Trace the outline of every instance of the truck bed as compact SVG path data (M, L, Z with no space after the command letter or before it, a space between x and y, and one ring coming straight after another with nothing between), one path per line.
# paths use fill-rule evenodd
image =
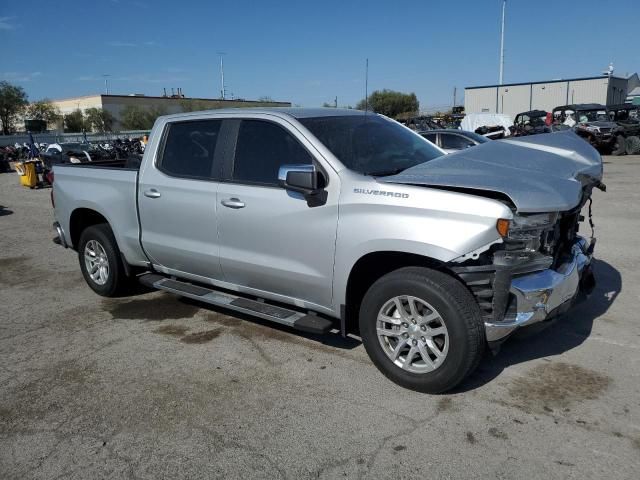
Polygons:
M58 218L64 231L68 245L73 245L73 226L74 215L81 214L81 209L87 209L102 213L109 225L119 225L114 231L120 250L130 264L135 265L147 261L140 247L137 205L137 183L139 166L128 166L125 160L117 160L76 164L59 164L53 166L54 176L53 195Z

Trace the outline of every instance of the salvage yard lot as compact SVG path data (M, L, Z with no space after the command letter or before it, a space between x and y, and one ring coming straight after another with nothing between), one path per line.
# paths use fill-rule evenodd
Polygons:
M542 333L508 341L497 358L486 357L475 376L450 395L432 396L407 391L385 379L371 363L359 341L332 335L325 337L308 336L161 293L143 293L130 298L106 299L97 296L84 284L75 254L52 243L50 191L21 189L16 174L0 174L0 268L0 478L376 478L637 478L640 462L640 252L640 156L605 157L606 193L593 193L597 241L595 269L598 285L592 297Z

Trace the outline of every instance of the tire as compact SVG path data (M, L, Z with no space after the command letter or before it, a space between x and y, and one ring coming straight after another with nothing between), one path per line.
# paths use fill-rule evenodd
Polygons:
M625 155L626 153L626 141L625 137L621 135L617 135L616 138L612 152L612 155L618 156Z
M96 224L88 227L81 233L78 248L78 255L80 266L84 279L91 289L99 295L106 297L118 296L126 292L131 284L130 280L126 275L122 258L112 231L107 224ZM89 258L101 260L101 264L93 263L94 266L99 265L98 269L92 273L89 269L92 263Z
M362 341L369 356L378 369L388 378L399 385L419 392L436 394L451 390L473 372L483 356L485 344L484 326L476 300L463 284L454 278L438 271L420 267L405 267L392 272L380 278L372 285L363 298L359 318L359 324ZM408 329L399 324L399 319L407 319ZM378 335L377 326L392 336ZM398 299L401 303L405 316L398 307ZM400 348L403 339L409 342ZM430 365L425 359L425 351L430 361ZM391 319L395 323L387 323L385 319ZM408 303L414 302L414 310ZM401 352L393 360L396 351Z
M633 155L640 154L640 137L636 136L629 136L626 140L626 151L627 155Z

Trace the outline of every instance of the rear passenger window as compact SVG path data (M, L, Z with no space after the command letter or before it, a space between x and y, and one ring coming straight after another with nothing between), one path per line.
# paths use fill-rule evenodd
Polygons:
M273 123L257 120L243 120L240 126L236 148L233 176L233 180L243 183L250 183L268 185L278 185L278 173L280 166L288 164L312 164L312 157L292 135L283 128Z
M160 170L172 176L208 179L212 178L212 169L215 150L222 121L218 120L201 120L197 121L177 122L169 124L165 142L164 149L159 166Z

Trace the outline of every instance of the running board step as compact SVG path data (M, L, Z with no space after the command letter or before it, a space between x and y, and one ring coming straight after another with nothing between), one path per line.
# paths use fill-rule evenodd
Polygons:
M288 326L300 331L317 334L326 334L332 329L332 322L325 318L288 309L253 300L182 281L170 279L161 275L150 273L139 276L139 281L145 286L162 290L182 296L254 316Z

